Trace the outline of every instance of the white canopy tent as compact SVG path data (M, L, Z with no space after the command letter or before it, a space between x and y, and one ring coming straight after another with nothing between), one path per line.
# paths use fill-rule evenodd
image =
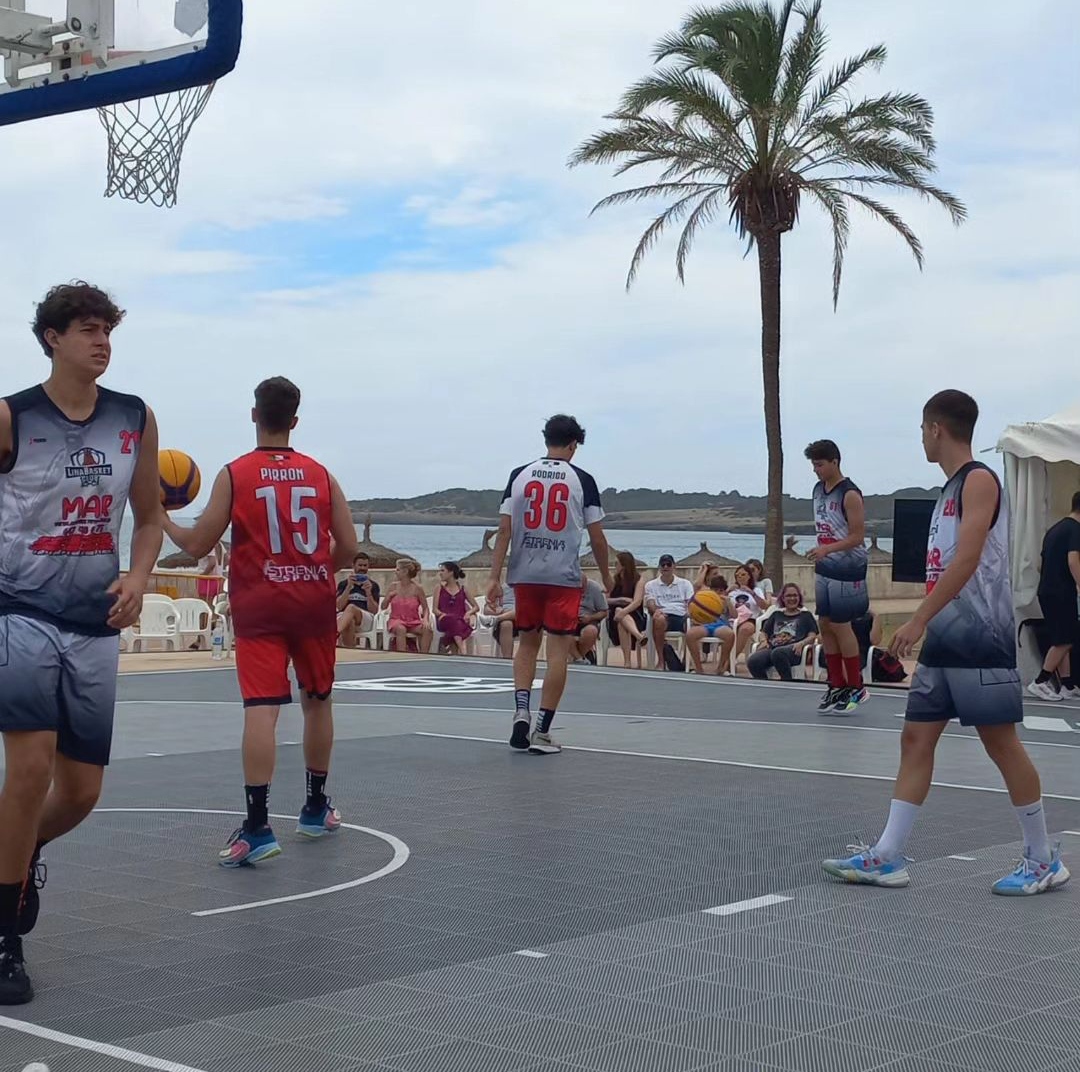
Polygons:
M1006 493L1010 511L1011 579L1017 623L1042 616L1036 595L1040 572L1041 541L1049 526L1070 512L1072 495L1080 489L1080 407L1079 403L1041 422L1030 422L1009 426L1001 436L996 449L1004 454ZM1026 680L1038 670L1038 653L1027 643L1020 653L1021 668Z

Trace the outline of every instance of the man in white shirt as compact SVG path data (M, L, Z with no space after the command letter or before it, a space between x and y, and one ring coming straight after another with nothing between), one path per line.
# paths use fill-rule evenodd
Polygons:
M659 559L659 576L647 582L644 589L645 607L650 616L653 642L657 669L666 670L663 656L664 636L669 633L686 633L688 605L695 593L691 582L676 575L674 557L667 553Z

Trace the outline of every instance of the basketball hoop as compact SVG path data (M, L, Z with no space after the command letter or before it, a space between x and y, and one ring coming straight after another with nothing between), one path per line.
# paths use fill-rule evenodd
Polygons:
M208 104L215 82L98 108L98 116L108 135L108 159L106 197L116 196L142 203L149 202L159 207L173 207L176 203L182 153L192 127Z

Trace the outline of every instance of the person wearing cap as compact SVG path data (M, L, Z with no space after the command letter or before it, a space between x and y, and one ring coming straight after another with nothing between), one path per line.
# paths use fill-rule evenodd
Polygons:
M667 633L686 633L688 605L694 594L693 584L689 580L677 576L675 572L675 561L673 555L665 554L659 558L659 575L645 584L645 605L651 620L651 628L655 654L655 669L666 670L663 658L664 639Z

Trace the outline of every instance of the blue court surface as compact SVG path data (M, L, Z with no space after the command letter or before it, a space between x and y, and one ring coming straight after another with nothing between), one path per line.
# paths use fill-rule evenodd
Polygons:
M283 855L256 867L230 871L217 867L217 852L241 818L240 707L233 668L123 676L114 755L100 807L76 832L49 848L40 924L25 944L37 998L27 1006L0 1010L0 1070L18 1072L36 1061L53 1072L573 1072L833 1072L837 1070L1080 1070L1080 880L1035 898L997 898L988 889L1019 855L1018 828L997 774L973 733L956 727L941 741L934 788L910 845L912 882L906 890L882 890L832 883L819 862L880 832L896 767L905 693L881 690L852 718L818 716L819 688L588 668L573 668L554 732L567 748L558 756L524 756L507 748L513 699L509 663L445 658L354 663L338 668L335 757L327 789L348 825L331 837L308 843L293 833L303 797L302 723L297 706L283 712L270 806ZM1080 707L1031 703L1023 734L1042 773L1050 824L1073 871L1080 869Z

